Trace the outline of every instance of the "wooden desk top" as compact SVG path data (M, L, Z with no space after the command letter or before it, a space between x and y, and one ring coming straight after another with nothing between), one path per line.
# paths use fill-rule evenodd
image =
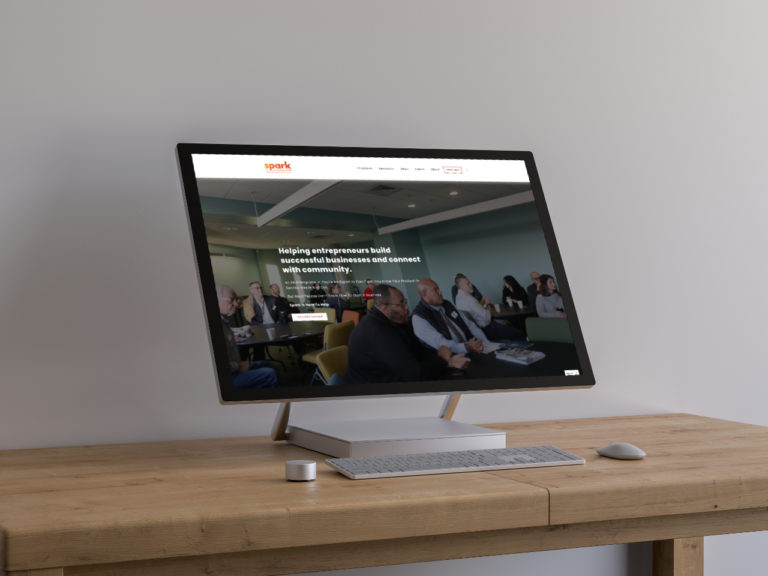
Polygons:
M300 448L259 438L244 438L6 451L0 453L0 528L5 541L0 568L14 570L279 549L291 547L474 533L536 527L748 509L768 506L768 428L679 414L492 425L508 432L508 446L552 443L587 459L586 466L576 466L356 481L349 480L319 462L316 482L296 483L284 481L284 460L324 457ZM642 447L649 455L642 461L614 461L596 456L595 448L614 441L629 441Z
M553 422L541 427L536 423L516 424L504 428L515 431L508 435L508 444L552 443L585 458L586 466L561 467L549 475L541 468L516 471L513 479L547 488L551 498L551 525L680 514L686 514L749 508L768 505L768 428L685 414L589 419ZM644 460L618 461L598 456L595 451L599 446L616 441L626 441L640 446L648 455ZM509 470L499 475L509 475Z

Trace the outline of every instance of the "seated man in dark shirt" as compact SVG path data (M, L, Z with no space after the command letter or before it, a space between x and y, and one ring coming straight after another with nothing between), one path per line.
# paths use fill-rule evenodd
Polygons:
M352 332L349 344L349 359L347 377L350 383L417 381L439 379L449 368L464 369L471 361L463 354L454 354L444 346L435 351L424 346L415 336L410 322L408 305L401 291L390 285L377 285L374 290L374 305Z
M270 284L270 290L272 297L274 310L277 317L275 320L280 323L284 323L289 321L291 317L291 306L288 300L281 296L280 286L276 283Z
M263 361L250 362L241 360L237 346L237 342L229 323L229 318L234 315L238 307L237 295L231 287L223 285L216 285L220 314L226 342L226 347L234 388L249 388L253 387L264 388L273 388L280 385L280 379L274 367L271 363Z

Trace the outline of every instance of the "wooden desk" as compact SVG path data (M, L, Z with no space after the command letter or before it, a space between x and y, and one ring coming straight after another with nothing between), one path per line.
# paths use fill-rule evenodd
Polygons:
M2 568L15 576L249 574L281 574L655 540L654 572L659 576L701 574L703 535L768 529L768 428L685 415L663 415L497 425L509 432L509 446L552 443L588 459L584 466L352 481L319 464L317 482L292 484L283 480L285 459L320 457L300 448L257 438L244 438L0 452L0 519ZM642 446L649 455L642 461L616 461L597 457L594 448L618 439Z

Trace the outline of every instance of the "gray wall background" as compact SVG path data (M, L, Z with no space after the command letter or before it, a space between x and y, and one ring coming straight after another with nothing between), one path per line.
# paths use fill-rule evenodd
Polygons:
M456 417L474 422L684 411L768 425L764 370L767 215L768 77L765 72L767 5L748 1L617 2L608 0L359 2L347 1L29 1L6 0L0 4L0 271L0 447L7 448L267 433L275 408L269 405L228 407L218 405L173 148L180 141L337 145L531 149L535 154L598 383L589 391L535 392L463 398ZM355 571L372 574L644 574L649 570L649 547L638 545ZM765 533L706 539L706 574L762 575ZM319 418L361 417L388 411L406 415L437 411L439 398L313 403L296 411Z

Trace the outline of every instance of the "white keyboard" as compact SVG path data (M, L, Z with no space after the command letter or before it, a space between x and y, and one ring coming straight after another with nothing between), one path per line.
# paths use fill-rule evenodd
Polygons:
M361 479L494 470L537 467L586 464L584 459L553 446L503 448L415 454L326 459L327 463L344 475L353 479Z

